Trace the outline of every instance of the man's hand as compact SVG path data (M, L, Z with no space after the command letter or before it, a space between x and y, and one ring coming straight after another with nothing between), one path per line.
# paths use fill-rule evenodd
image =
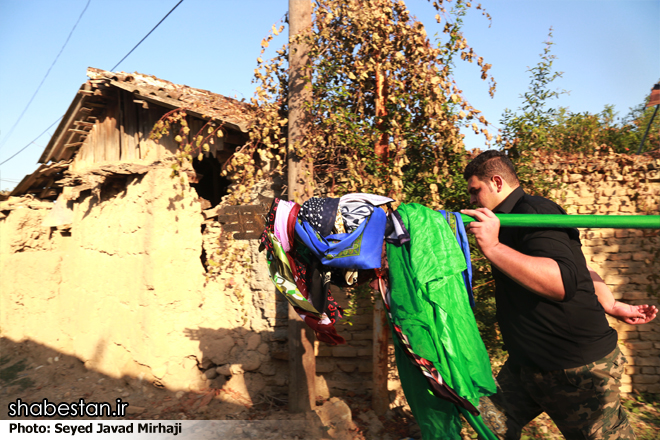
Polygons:
M459 212L473 217L477 220L467 224L466 229L467 233L472 233L475 237L479 247L486 257L489 257L490 252L500 243L498 238L500 226L500 221L491 210L484 208L479 208L475 210L465 209Z
M618 301L615 301L608 314L621 321L633 325L638 325L645 324L653 320L656 316L658 311L655 306L645 305L633 305L622 303Z
M532 256L523 254L506 245L499 242L500 221L492 211L486 208L480 208L475 210L463 209L459 212L474 217L477 221L466 224L466 231L474 235L479 247L491 264L517 283L532 292L542 297L556 301L562 301L565 296L565 292L558 263L550 258Z

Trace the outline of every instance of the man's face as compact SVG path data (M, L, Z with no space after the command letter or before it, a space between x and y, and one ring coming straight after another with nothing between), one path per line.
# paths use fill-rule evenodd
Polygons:
M498 193L496 184L492 180L488 181L482 181L476 176L471 176L468 180L468 191L470 195L470 203L480 208L486 208L493 210L501 202L499 193Z

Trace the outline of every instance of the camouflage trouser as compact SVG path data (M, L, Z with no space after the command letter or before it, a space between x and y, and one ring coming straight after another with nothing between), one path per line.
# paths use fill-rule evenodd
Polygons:
M523 427L543 412L547 413L567 440L590 439L634 439L635 437L625 411L620 402L620 380L626 360L618 347L612 353L600 360L581 367L546 372L533 368L517 366L507 361L497 377L498 392L488 400L482 401L479 408L485 421L498 437L504 439L519 439ZM493 407L493 403L505 413L503 414Z

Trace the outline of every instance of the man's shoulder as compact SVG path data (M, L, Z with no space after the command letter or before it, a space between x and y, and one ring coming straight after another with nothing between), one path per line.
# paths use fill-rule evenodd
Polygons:
M544 197L531 195L525 193L519 200L512 211L512 213L529 214L565 214L565 211L556 203Z

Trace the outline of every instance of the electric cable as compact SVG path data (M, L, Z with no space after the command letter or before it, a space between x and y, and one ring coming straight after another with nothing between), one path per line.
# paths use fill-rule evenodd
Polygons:
M180 0L156 25L153 29L134 46L111 70L112 71L132 53L155 29L179 6L184 0ZM4 164L19 154L27 148L54 125L62 119L62 117L60 117L38 136L24 147L9 158L0 163L0 166ZM60 54L68 42L70 37L85 11L91 0L88 0L88 2L71 32L60 52ZM5 140L11 135L11 133L20 120L34 98L34 94L28 105L10 131ZM35 93L36 94L51 70L49 69L44 79ZM53 66L59 55L58 55L53 63Z
M44 76L39 85L24 109L17 120L12 127L9 132L0 145L1 149L12 134L14 130L23 117L33 101L43 84L49 75L50 72L58 60L63 51L67 45L73 33L84 14L92 0L88 0L84 8L70 32L64 44Z
M24 147L13 155L7 159L0 163L0 167L1 166L19 154L31 145L51 128L63 118L63 116L61 116L55 121L32 141L30 142Z
M133 47L111 70L109 71L113 71L136 49L163 21L184 1L180 0L158 23L154 28Z

